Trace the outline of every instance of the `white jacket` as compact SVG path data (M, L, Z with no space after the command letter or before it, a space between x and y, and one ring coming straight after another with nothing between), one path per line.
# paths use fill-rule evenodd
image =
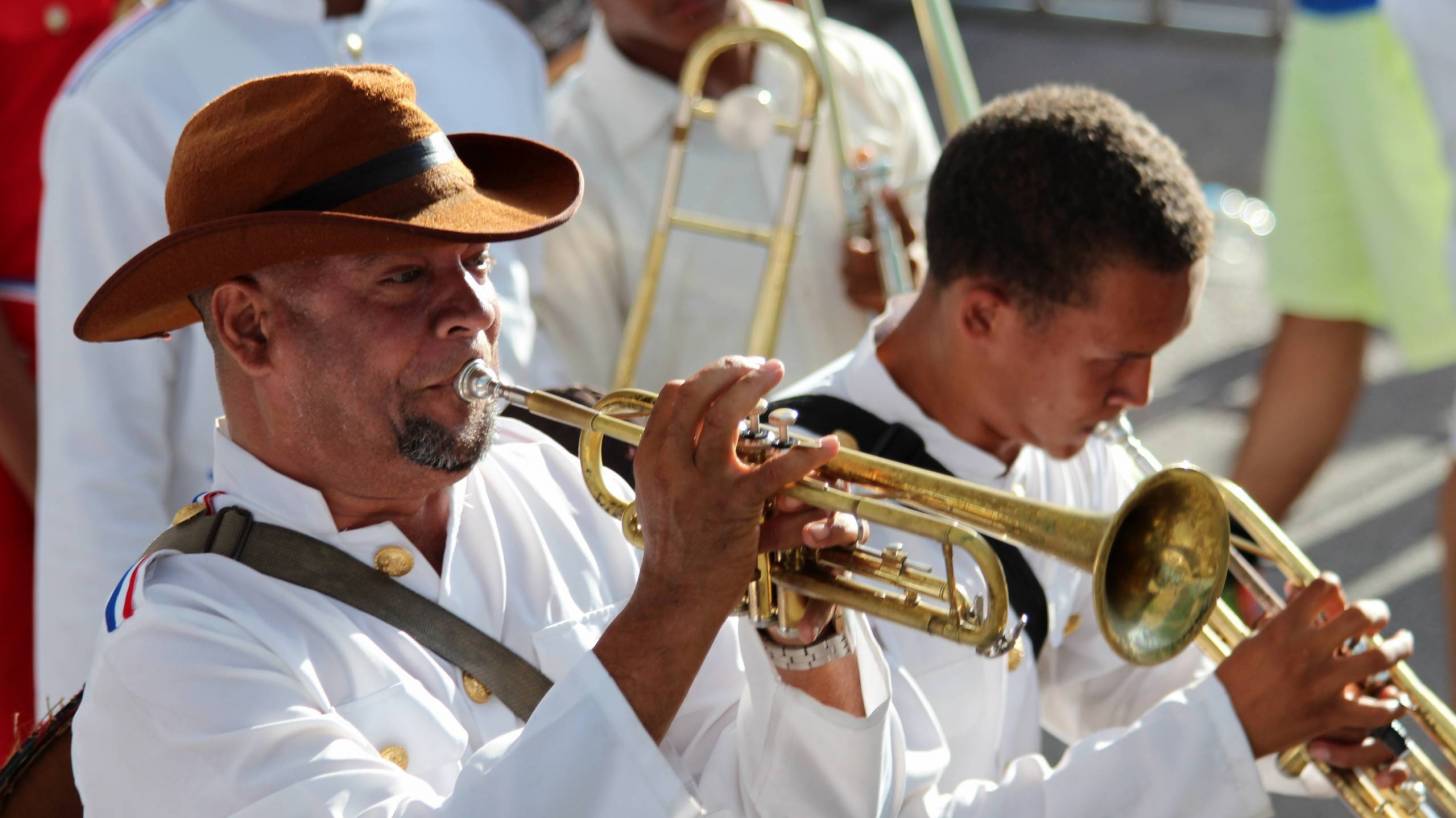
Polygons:
M709 811L748 816L882 816L890 811L904 764L889 698L888 668L860 616L850 617L868 718L854 718L780 682L751 626L726 622L661 746L655 745L590 649L632 591L639 555L621 536L619 524L591 501L575 458L528 426L502 419L487 458L453 487L446 549L439 575L392 522L339 532L320 493L271 469L218 432L213 509L236 503L266 521L311 535L372 566L381 547L400 546L413 560L398 581L494 637L542 670L556 683L524 728L497 698L476 704L465 692L460 671L391 626L322 595L265 576L222 556L160 554L122 575L105 610L93 608L92 627L103 632L74 730L74 772L89 816L515 816L687 816Z

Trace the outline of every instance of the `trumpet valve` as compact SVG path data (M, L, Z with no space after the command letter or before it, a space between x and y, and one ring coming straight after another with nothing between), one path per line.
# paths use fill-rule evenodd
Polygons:
M755 439L762 437L764 433L762 427L762 418L768 411L769 404L766 400L760 399L756 405L752 413L746 418L747 428L747 437Z
M774 441L773 445L777 448L788 448L794 445L791 429L798 421L799 413L790 407L779 407L768 414L768 423L774 430Z
M752 413L740 424L740 439L737 452L743 459L751 463L759 463L767 459L770 450L773 446L772 434L763 426L762 418L768 408L768 401L760 400Z
M895 543L884 548L880 555L881 569L894 577L904 573L907 561L903 544Z
M1423 782L1416 780L1406 780L1393 791L1393 798L1404 814L1413 815L1427 815L1426 803L1428 795L1428 789Z

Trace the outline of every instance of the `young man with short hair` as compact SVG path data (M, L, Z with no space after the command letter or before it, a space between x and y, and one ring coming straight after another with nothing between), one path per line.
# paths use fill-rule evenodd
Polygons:
M1176 146L1143 117L1109 95L1083 88L1047 86L997 99L946 146L931 183L927 220L929 276L920 294L892 305L853 351L787 392L834 397L876 417L878 431L856 435L863 446L894 440L889 456L927 455L956 477L1033 499L1094 512L1112 512L1141 478L1128 458L1092 435L1097 425L1149 400L1152 357L1188 325L1200 292L1211 222L1195 179ZM1383 628L1389 615L1381 602L1346 603L1337 584L1317 580L1216 669L1193 648L1157 667L1134 667L1111 652L1095 621L1091 576L1037 552L1012 548L1006 574L1030 575L1011 596L1015 613L1027 617L1020 650L992 662L958 646L900 626L875 623L887 654L919 687L929 711L917 719L913 702L896 694L910 751L925 763L913 769L907 814L950 816L1255 816L1271 811L1256 760L1309 740L1314 755L1338 766L1385 764L1392 754L1363 735L1397 715L1397 704L1366 696L1346 701L1341 692L1408 654L1412 643L1405 632L1358 658L1336 653L1348 638ZM856 429L839 403L800 404L802 424L813 430ZM1054 769L1039 754L1042 727L1071 745ZM939 561L940 544L911 539L906 552L921 563ZM957 577L976 576L972 562L960 560ZM900 535L877 530L880 545Z

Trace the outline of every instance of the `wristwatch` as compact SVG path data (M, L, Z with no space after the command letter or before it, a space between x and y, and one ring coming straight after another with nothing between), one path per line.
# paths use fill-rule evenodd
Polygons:
M778 644L764 635L762 639L765 652L773 666L782 670L808 670L820 667L854 654L854 647L843 624L842 617L837 616L830 626L825 628L819 640L811 644L789 646Z

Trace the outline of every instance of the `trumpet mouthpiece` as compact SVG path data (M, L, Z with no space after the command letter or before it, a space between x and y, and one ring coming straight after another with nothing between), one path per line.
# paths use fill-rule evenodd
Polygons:
M465 402L489 401L498 397L503 385L498 374L487 365L483 359L476 358L470 361L462 368L455 380L455 392Z
M497 412L502 411L508 404L525 408L531 394L531 390L506 383L499 374L482 359L476 358L464 365L455 380L455 390L458 397L469 403L485 401L489 403L492 410Z

